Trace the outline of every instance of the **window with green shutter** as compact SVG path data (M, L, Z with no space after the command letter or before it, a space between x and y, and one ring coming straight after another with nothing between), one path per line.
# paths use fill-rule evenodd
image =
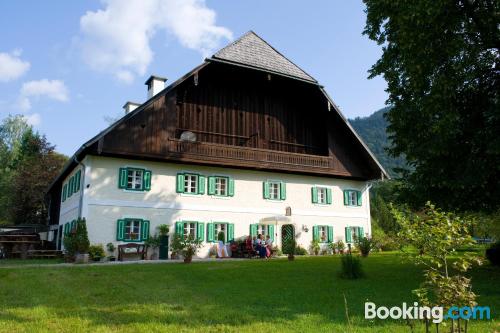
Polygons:
M345 230L345 239L346 243L351 243L353 242L352 233L352 227L346 227Z
M73 192L73 187L74 179L72 176L69 180L68 185L68 189L67 196L68 198L72 196Z
M179 193L192 194L197 195L201 195L205 194L205 189L206 177L202 175L191 173L178 173L176 177L176 192Z
M361 206L362 204L362 192L357 190L344 190L344 205L349 206Z
M183 239L190 236L201 241L203 241L205 236L204 225L204 223L195 221L178 221L180 222L176 222L175 229L176 234L181 236Z
M67 198L67 184L65 184L63 185L62 196L62 202L66 202L65 201Z
M209 176L208 179L208 194L210 195L226 197L230 196L234 196L234 181L232 178L223 176Z
M118 173L119 177L118 184L118 188L133 191L149 191L151 188L152 172L149 170L138 168L125 167L127 168L120 168Z
M257 231L258 229L258 224L250 224L250 235L253 237L258 235Z
M319 204L331 204L332 202L332 190L328 188L324 187L315 186L311 188L312 203Z
M286 200L286 184L281 181L277 181L271 180L269 181L263 182L263 195L264 199L275 200Z
M75 192L78 192L80 190L81 182L81 170L78 170L76 174L75 175Z
M323 243L332 242L333 242L334 238L333 237L333 228L332 226L322 225L316 225L318 226L313 226L313 240L316 240Z
M147 240L149 236L150 221L141 219L124 218L126 219L119 219L117 222L117 234L116 238L118 241L135 242L141 242Z

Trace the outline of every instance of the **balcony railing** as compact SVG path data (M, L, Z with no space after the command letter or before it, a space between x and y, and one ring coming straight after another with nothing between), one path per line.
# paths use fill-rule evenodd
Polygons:
M178 154L182 157L188 158L191 157L197 157L211 160L216 159L220 159L238 161L243 161L251 163L280 165L284 167L299 168L318 168L327 169L332 168L333 160L329 157L276 151L243 147L237 147L211 143L193 142L189 142L173 139L169 139L168 145L168 149L170 153Z

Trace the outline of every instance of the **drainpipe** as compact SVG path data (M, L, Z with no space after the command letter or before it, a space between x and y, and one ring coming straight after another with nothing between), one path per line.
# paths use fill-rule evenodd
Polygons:
M79 206L78 213L78 217L81 218L82 218L83 201L84 190L85 186L85 180L86 168L85 164L77 159L76 154L74 157L74 161L79 165L81 165L83 169L82 171L82 175L80 191Z

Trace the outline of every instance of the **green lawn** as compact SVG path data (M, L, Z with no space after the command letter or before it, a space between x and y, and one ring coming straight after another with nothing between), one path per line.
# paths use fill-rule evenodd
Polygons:
M338 277L340 261L338 256L298 258L294 263L282 259L267 261L254 260L184 264L167 264L133 265L18 268L0 268L0 332L158 332L162 331L203 332L376 332L411 332L403 321L381 320L370 321L364 319L364 301L369 300L381 305L400 305L402 301L410 302L414 300L411 291L421 282L421 271L411 264L403 263L396 254L375 254L363 260L367 277L357 281L346 281ZM494 319L500 306L500 269L486 265L473 271L473 284L481 305L490 305ZM488 321L474 321L468 332L489 332L500 329L496 320ZM344 296L347 300L351 327L347 324ZM424 326L417 322L416 332L424 332Z

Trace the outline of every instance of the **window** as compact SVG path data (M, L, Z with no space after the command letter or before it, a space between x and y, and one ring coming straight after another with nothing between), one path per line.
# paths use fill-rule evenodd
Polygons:
M214 230L215 240L219 241L218 240L218 236L221 231L224 235L224 242L226 242L227 238L227 224L225 223L214 223Z
M228 196L234 196L234 181L232 178L221 176L212 176L208 178L208 194L210 195L227 197Z
M313 226L313 240L316 240L323 243L332 242L334 241L333 228L333 226L324 225L321 225L317 226Z
M286 187L285 183L278 181L268 181L263 183L264 187L264 197L265 199L276 200L285 200L286 198Z
M127 220L125 223L125 227L124 240L131 241L139 241L141 238L141 231L140 229L141 221L137 220Z
M365 237L364 231L363 227L351 226L345 228L345 238L347 243L352 243L357 240L361 238Z
M149 191L151 187L151 177L152 173L148 170L137 168L120 168L119 173L119 188L127 190L136 191Z
M137 190L141 190L143 186L143 170L133 169L127 169L127 189Z
M219 177L215 177L215 195L224 196L228 195L227 194L227 178Z
M66 200L67 196L67 191L68 187L67 184L64 184L62 192L62 202L64 202Z
M361 206L362 204L362 200L361 191L353 190L344 190L344 205L349 206Z
M117 229L117 241L139 242L148 239L149 235L149 221L140 219L130 218L118 220Z
M176 193L197 194L204 194L205 190L205 177L201 175L189 173L183 174L179 173L177 176Z
M328 235L327 226L319 226L319 240L322 242L326 242L328 239Z
M255 224L251 224L250 227L250 234L253 238L253 236L257 236L260 234L262 235L262 239L265 239L265 235L266 237L268 234L273 241L275 240L274 225L270 224L271 225Z
M260 223L257 227L257 235L260 234L264 237L267 235L267 225L260 225Z
M200 222L192 221L183 221L179 222L176 222L175 231L176 229L176 234L181 236L184 239L190 236L194 238L202 241L204 237L204 223Z
M191 174L188 174L184 175L184 193L190 193L197 194L198 192L198 175Z

